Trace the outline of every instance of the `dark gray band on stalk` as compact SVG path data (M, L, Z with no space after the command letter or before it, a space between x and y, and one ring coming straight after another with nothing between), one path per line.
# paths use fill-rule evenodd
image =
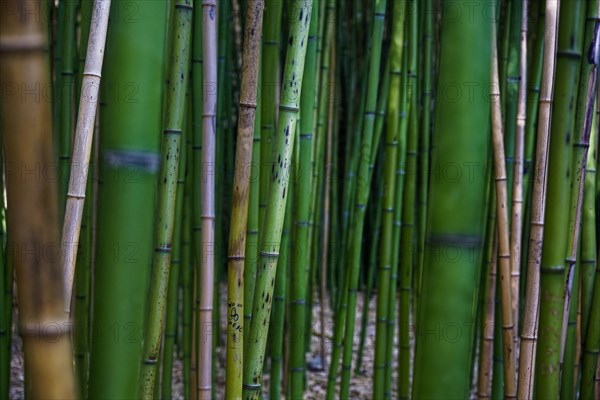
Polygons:
M160 164L160 155L154 152L134 151L110 150L105 150L103 160L108 167L116 168L123 167L134 167L145 172L151 173L155 173L158 171Z

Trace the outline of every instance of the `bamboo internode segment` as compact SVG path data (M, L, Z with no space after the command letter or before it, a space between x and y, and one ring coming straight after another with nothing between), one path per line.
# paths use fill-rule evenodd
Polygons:
M64 289L57 245L59 239L58 194L56 181L27 175L28 170L36 166L48 167L55 162L53 151L51 102L37 99L22 99L8 95L0 101L1 128L4 144L3 161L6 166L16 166L17 171L5 170L7 204L7 258L14 267L18 298L19 318L24 348L24 362L27 368L28 396L34 399L77 399L77 384L74 376L70 338L67 330L71 328L64 312ZM51 83L48 53L41 44L47 36L45 21L37 14L29 15L30 10L39 9L39 2L32 0L9 0L2 3L0 30L0 42L4 45L0 52L0 84L3 90L11 85L50 87ZM22 50L5 45L21 35L34 40L19 43ZM4 296L2 313L12 312L12 302L9 297L10 308L4 306ZM8 394L2 377L2 395ZM12 274L6 282L12 288ZM8 358L3 358L2 362L10 360L10 351Z
M236 165L233 184L231 223L229 239L227 309L227 370L226 399L242 399L243 364L244 338L244 268L246 244L246 231L251 177L247 172L247 167L252 164L252 158L258 84L259 78L260 52L260 44L264 5L264 0L249 0L248 5L244 37L244 45L242 59L242 75L238 129L235 161Z
M85 201L90 159L99 94L101 76L111 0L95 0L87 49L87 54L83 73L82 88L73 151L68 192L63 224L61 247L61 265L63 269L65 290L65 313L70 313L76 260L84 205Z
M215 172L212 168L215 164L217 89L217 0L202 0L203 18L202 25L204 98L202 113L202 180L203 184L201 189L202 207L201 257L199 271L201 285L199 289L200 299L196 334L198 339L197 356L197 388L191 388L197 392L197 400L207 400L211 399L212 383L212 348L213 322L212 318L214 291L215 196Z
M554 81L560 0L550 0L546 2L542 78L542 84L540 93L535 163L533 192L532 193L530 238L527 272L525 307L522 325L519 364L518 371L519 375L517 397L521 399L533 399L533 380L535 372L535 361L539 318L540 294L540 272L544 231L544 221L546 201L548 161L548 151L554 88Z

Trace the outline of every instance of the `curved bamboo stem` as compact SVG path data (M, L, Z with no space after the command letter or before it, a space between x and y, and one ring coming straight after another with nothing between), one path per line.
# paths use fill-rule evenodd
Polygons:
M61 265L63 269L65 290L65 310L69 315L71 307L71 300L83 210L86 196L86 190L98 100L102 68L111 0L95 0L88 43L86 60L83 75L82 87L72 160L63 225L61 247Z
M521 334L518 386L517 395L518 399L533 399L533 379L535 371L535 359L538 331L540 296L540 271L544 230L544 221L546 201L548 158L548 150L551 122L551 116L553 100L557 37L560 0L547 0L546 5L545 18L543 68L542 73L542 83L539 102L537 139L533 191L532 195L529 255L528 260L525 305Z

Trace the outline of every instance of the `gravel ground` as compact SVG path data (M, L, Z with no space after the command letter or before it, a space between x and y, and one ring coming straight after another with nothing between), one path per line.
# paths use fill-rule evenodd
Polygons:
M372 381L375 333L375 296L370 301L368 322L361 374L354 374L351 381L350 394L350 399L370 399L372 395ZM326 393L328 369L330 363L331 343L333 336L333 322L330 307L326 307L325 314L325 338L326 368L322 371L307 371L307 381L305 399L311 400L323 399ZM11 368L10 398L17 400L24 399L23 381L24 383L22 345L19 336L13 333ZM313 310L313 334L311 338L311 351L307 356L308 360L318 359L320 352L321 331L320 320L320 305L316 294ZM217 399L224 399L225 375L225 349L221 345L216 354L218 363L216 380L217 384ZM174 399L183 399L183 393L182 364L180 360L174 360L173 383ZM363 293L358 292L354 349L355 356L358 350L360 327L363 305ZM221 315L225 316L225 293L226 287L222 285L221 292L222 297L221 306ZM265 374L263 378L263 386L265 390L265 397L268 396L269 380L269 375ZM221 329L221 343L225 343L225 330ZM394 346L394 358L397 358L397 342ZM395 367L393 373L393 382L395 382L397 372ZM355 367L356 355L353 361L353 372ZM286 382L284 381L282 387L284 391Z

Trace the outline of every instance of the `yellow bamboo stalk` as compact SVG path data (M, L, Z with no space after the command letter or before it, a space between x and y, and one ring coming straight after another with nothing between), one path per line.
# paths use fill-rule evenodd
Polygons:
M251 177L249 173L252 159L255 120L257 104L258 77L259 67L264 0L248 0L242 59L242 71L239 113L232 201L231 226L229 240L228 269L227 358L227 364L226 399L242 399L244 332L244 271L248 209Z
M543 59L542 82L539 102L538 123L534 176L534 181L532 194L530 238L527 273L525 305L521 334L518 387L517 394L518 399L532 399L535 370L535 360L538 332L540 296L540 271L544 230L544 221L546 201L548 161L548 150L553 99L559 12L560 0L547 0L545 12L544 51Z
M55 163L53 149L50 93L46 90L51 87L46 21L40 13L44 3L34 0L7 0L2 3L2 21L0 25L0 83L4 95L0 105L1 123L4 145L7 202L7 253L14 266L17 287L19 314L19 331L23 339L26 375L29 386L28 397L35 399L72 399L77 397L77 393L69 335L71 326L64 312L64 288L57 244L59 240L58 193L57 181L48 177L47 172Z
M87 49L87 54L83 74L81 93L68 190L63 225L61 247L61 265L63 269L65 285L65 313L70 313L73 284L82 217L86 194L86 190L92 144L99 91L111 0L95 0L94 5Z
M517 389L516 378L516 362L514 350L514 326L511 296L512 292L510 276L510 253L507 193L507 181L504 146L504 134L503 130L499 79L495 21L492 31L492 69L490 94L492 106L492 129L494 165L496 187L498 247L498 263L501 281L502 323L504 366L504 397L508 399L515 398Z
M197 400L210 400L212 388L212 352L214 279L215 181L215 163L217 87L217 0L202 0L203 14L203 64L204 98L202 114L203 128L202 153L202 250L202 257L200 265L200 279L201 283L198 322L196 333L198 337L197 358Z

